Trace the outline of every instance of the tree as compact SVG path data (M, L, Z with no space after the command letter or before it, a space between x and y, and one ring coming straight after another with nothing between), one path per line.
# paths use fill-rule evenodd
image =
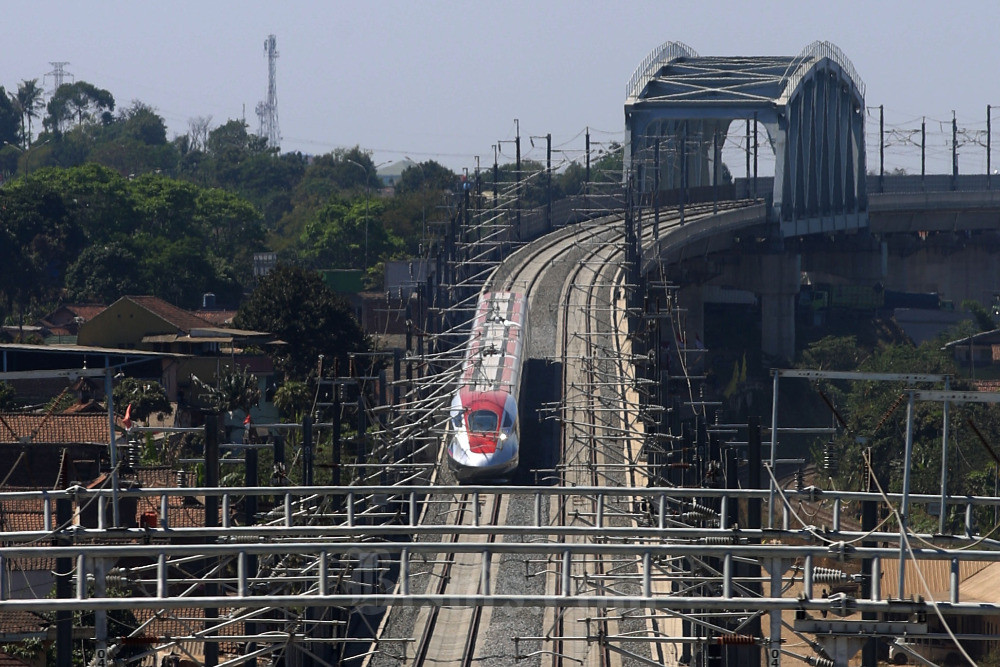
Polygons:
M193 151L203 151L207 150L207 146L208 138L211 126L212 116L206 116L204 117L200 116L189 119L188 123L189 127L188 138L189 136L189 148Z
M303 414L310 409L314 393L306 382L293 380L288 380L275 391L274 398L274 403L282 416L293 421L298 421Z
M102 303L111 303L126 294L144 294L152 291L147 285L138 269L141 265L140 258L128 242L122 241L99 245L90 245L83 250L67 270L65 285L67 296L72 300Z
M23 80L18 87L16 95L16 105L21 115L23 147L30 148L32 140L32 119L39 117L39 111L43 106L43 90L38 85L38 79Z
M123 418L130 405L131 409L130 415L133 420L147 422L150 415L154 413L160 413L171 414L173 409L165 390L157 381L126 377L116 384L112 393L115 413Z
M16 404L16 392L8 382L4 381L0 381L0 410L5 411L12 410Z
M301 240L304 256L312 268L349 268L365 270L401 246L401 242L387 231L380 218L384 207L381 201L370 201L365 198L358 198L351 202L335 197L316 214L315 218L307 224Z
M396 195L411 193L422 189L443 190L455 188L458 178L455 173L433 160L429 160L422 163L410 166L403 170L395 187Z
M45 120L46 127L54 131L61 131L64 123L75 119L77 127L87 122L98 120L107 125L112 119L111 114L115 107L114 97L109 91L97 87L85 81L79 81L68 84L64 84L57 89L47 105L48 116Z
M234 319L234 325L239 328L270 332L288 345L275 347L275 364L294 379L303 379L315 370L319 355L323 354L327 360L340 359L341 367L346 369L348 354L369 350L369 342L357 321L349 304L324 284L318 273L286 265L279 265L259 282L257 287L241 306Z
M154 108L138 100L133 100L129 107L119 112L116 122L121 128L121 134L148 145L163 145L167 144L166 131L166 126L163 118L157 114Z
M237 365L226 370L219 376L217 387L212 387L195 378L210 406L218 412L233 412L239 410L249 415L251 409L259 404L261 397L258 379L247 368Z
M64 274L67 266L82 248L85 240L84 234L68 211L59 193L53 191L41 180L32 177L0 190L0 262L0 291L4 296L8 314L16 310L21 322L32 304L48 299L62 289Z
M990 310L983 306L977 301L971 299L962 301L961 308L969 312L979 332L987 331L991 331L997 327Z
M19 144L20 113L15 103L16 97L12 100L8 95L2 86L0 86L0 147L5 143L15 144Z

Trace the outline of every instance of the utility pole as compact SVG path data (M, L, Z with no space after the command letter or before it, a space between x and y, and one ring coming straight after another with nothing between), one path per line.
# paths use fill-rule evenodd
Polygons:
M955 112L953 109L952 130L952 168L952 190L957 189L958 165L957 142L957 121Z
M987 111L986 126L987 130L986 151L986 159L987 185L988 189L991 189L991 105L987 105Z
M519 120L515 118L516 132L515 142L516 150L516 172L515 170L517 200L516 209L516 220L519 239L521 232L521 207L520 203L522 194L520 190L521 180L521 147L519 127Z
M551 133L547 133L546 138L546 173L547 177L546 184L547 189L546 212L546 218L547 230L552 231L552 164Z
M884 192L884 118L884 105L879 105L879 149L880 159L879 182L879 193Z

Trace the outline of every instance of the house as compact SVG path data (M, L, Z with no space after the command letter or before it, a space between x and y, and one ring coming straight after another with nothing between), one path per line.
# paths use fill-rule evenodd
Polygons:
M418 164L407 158L391 163L381 168L377 169L377 174L384 187L394 187L398 182L405 170L411 167L416 167Z
M945 345L944 349L950 352L954 360L962 367L971 371L983 371L1000 369L1000 329L995 329L990 331L980 332L968 337L950 342Z
M77 341L79 346L98 346L175 355L173 363L165 365L162 383L171 402L199 407L200 383L211 384L226 369L236 364L248 368L259 380L263 397L274 382L274 369L269 357L259 354L249 355L242 352L245 347L263 347L274 339L269 333L229 328L153 296L125 296L80 326ZM255 420L264 417L255 413Z
M73 344L77 342L76 338L80 325L89 320L104 310L107 306L103 304L63 304L37 321L35 325L41 328L43 338L46 344L59 343Z

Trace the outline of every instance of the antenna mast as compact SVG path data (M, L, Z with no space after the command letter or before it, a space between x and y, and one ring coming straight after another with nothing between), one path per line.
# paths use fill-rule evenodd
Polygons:
M268 59L268 91L266 100L257 104L256 110L259 121L259 135L266 138L269 147L280 148L280 133L278 121L276 83L276 61L279 54L276 47L276 38L274 34L270 34L265 41L264 50Z

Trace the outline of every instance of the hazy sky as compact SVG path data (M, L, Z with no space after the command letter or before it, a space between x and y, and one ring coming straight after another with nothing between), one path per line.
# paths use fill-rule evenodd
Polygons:
M885 105L887 126L897 131L886 165L912 164L914 148L900 145L899 138L928 118L934 160L946 158L952 109L967 132L962 151L963 172L985 168L985 149L972 143L985 131L986 105L1000 106L1000 3L992 1L785 1L615 2L578 1L450 2L418 1L300 2L260 1L70 2L2 0L4 58L0 60L0 84L12 91L22 79L44 78L52 61L68 61L67 73L111 91L121 107L136 98L156 108L167 121L170 136L186 133L192 116L211 116L215 125L245 115L252 131L259 127L254 106L267 96L267 62L262 45L269 32L278 37L277 90L282 149L318 153L357 144L373 153L374 161L435 159L454 169L492 164L494 143L514 138L514 118L519 119L526 155L544 160L544 141L532 152L529 137L552 133L558 159L580 155L588 125L596 142L622 139L624 86L639 62L664 41L682 41L702 55L795 55L813 40L830 40L846 53L867 85L867 106ZM868 137L879 127L876 114L868 118ZM504 155L511 160L513 145L501 143Z

